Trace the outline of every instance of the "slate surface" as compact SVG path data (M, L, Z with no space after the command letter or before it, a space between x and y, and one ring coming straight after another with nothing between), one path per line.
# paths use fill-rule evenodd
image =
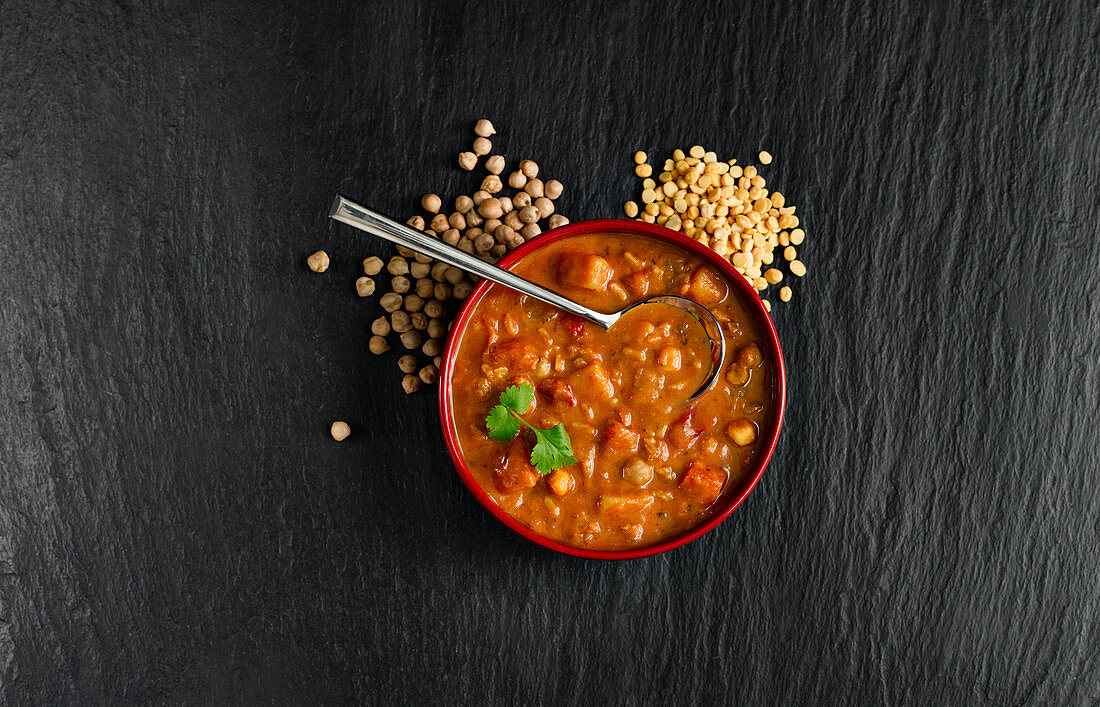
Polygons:
M1100 699L1100 238L1100 10L1095 2L896 5L873 2L488 4L4 2L0 6L0 695L8 704L129 702L522 703L966 704L1093 703ZM367 323L378 313L351 289L361 257L387 251L323 217L337 190L394 214L410 214L420 193L468 188L452 161L482 114L494 120L510 158L534 157L568 187L562 208L573 219L614 216L636 188L629 157L639 147L658 154L697 142L747 161L762 147L777 157L765 174L803 213L809 275L775 317L789 362L789 417L772 466L746 504L710 536L665 556L612 565L559 557L515 538L474 503L449 467L431 396L400 393L394 363L367 355ZM303 257L321 247L334 259L326 276L306 272ZM337 446L326 431L334 418L350 420L354 437Z

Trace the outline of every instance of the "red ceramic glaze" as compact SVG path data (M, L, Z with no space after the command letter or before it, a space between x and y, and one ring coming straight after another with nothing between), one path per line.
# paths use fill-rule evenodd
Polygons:
M630 220L606 219L572 223L556 229L527 242L507 255L499 262L500 266L509 269L527 255L556 241L573 236L603 233L625 233L651 237L682 248L725 274L734 287L739 289L742 300L764 325L762 343L768 350L768 360L776 361L777 390L776 403L763 440L762 450L753 469L742 477L737 488L719 500L722 505L711 518L689 531L654 545L619 551L591 550L570 546L542 536L512 518L484 491L468 469L461 455L453 424L450 388L459 335L464 329L475 306L492 283L484 280L473 290L461 307L443 353L439 382L439 405L442 428L450 456L461 479L473 495L489 512L510 529L534 543L562 553L585 558L614 560L638 558L662 553L690 542L710 531L728 517L744 500L756 485L772 456L780 433L785 407L785 371L781 347L773 324L758 294L730 263L705 246L681 234L657 225Z

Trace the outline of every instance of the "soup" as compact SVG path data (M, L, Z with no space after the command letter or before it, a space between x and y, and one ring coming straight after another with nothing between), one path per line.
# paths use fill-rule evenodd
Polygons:
M764 326L741 304L741 294L723 274L689 252L659 240L625 233L569 236L530 253L512 268L516 273L598 311L613 312L646 297L665 294L683 295L708 307L720 321L728 352L717 383L699 398L687 401L710 370L711 352L704 328L684 311L660 303L642 306L624 316L610 331L504 287L493 284L476 304L459 338L450 389L455 437L464 461L477 482L504 511L536 533L571 546L599 550L640 548L679 536L709 518L752 466L767 431L762 429L774 409L777 367L764 353ZM526 410L518 411L524 423L515 439L503 441L490 437L486 418L509 386L530 386L536 394ZM544 430L560 423L568 433L575 463L541 474L530 457L536 439L527 424Z

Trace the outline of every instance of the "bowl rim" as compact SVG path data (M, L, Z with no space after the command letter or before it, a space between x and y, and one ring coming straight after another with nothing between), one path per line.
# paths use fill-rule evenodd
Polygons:
M509 253L497 263L502 267L510 268L531 253L561 240L575 236L614 232L651 237L684 249L725 274L733 286L740 289L742 300L763 324L764 341L776 363L776 406L769 420L769 434L763 447L764 454L757 456L751 474L744 476L739 489L726 502L726 507L702 523L683 533L650 546L621 550L598 550L574 547L541 535L516 520L497 504L473 476L461 455L454 426L450 388L459 341L475 307L492 283L482 279L462 304L450 330L442 356L438 387L440 420L449 455L459 477L477 501L499 521L522 537L545 548L569 555L589 559L620 560L640 558L660 554L692 542L715 528L733 513L757 485L775 450L785 414L786 380L782 349L772 320L757 292L731 264L711 249L684 235L658 225L627 219L598 219L571 223L548 232L528 241Z

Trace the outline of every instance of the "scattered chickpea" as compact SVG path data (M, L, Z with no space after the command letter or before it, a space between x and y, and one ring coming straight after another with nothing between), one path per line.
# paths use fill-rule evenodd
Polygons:
M513 211L513 203L511 198L506 196L499 197L501 205L502 212L506 214Z
M442 365L442 361L441 356L436 356L433 360L433 364L436 368L438 372Z
M488 219L492 219L499 218L504 212L499 198L493 197L482 202L478 209L479 214Z
M427 298L431 297L434 290L434 281L429 278L424 278L417 281L415 289L415 294L422 298Z
M402 306L403 300L402 295L390 292L382 296L379 302L384 310L391 313L397 310Z
M549 199L545 197L540 197L535 199L533 206L536 208L541 218L545 218L553 214L555 209L553 202Z
M419 390L421 385L421 379L415 375L409 374L402 379L402 387L407 394L411 394Z
M494 155L487 158L485 165L486 169L491 173L498 176L503 170L505 166L505 160L503 156L499 155Z
M544 188L544 184L541 180L534 178L529 179L524 187L524 191L529 194L532 198L537 199L545 195Z
M372 334L385 337L390 333L391 329L389 321L385 316L381 316L372 322L371 328Z
M758 161L763 165L770 165L773 159L772 156L769 152L765 151L761 151L758 156Z
M432 296L437 300L441 302L445 302L449 300L451 295L451 286L447 283L435 283L433 286Z
M366 275L371 276L378 274L380 272L384 265L383 261L379 257L372 256L363 260L363 270Z
M472 284L467 281L462 281L454 285L453 290L453 294L456 299L464 299L469 295L473 288Z
M486 138L496 134L496 131L490 120L482 118L484 119L479 119L475 125L474 131L477 136Z
M434 384L438 378L438 368L434 365L428 365L421 369L418 374L421 381L428 385Z
M433 319L437 319L443 316L445 312L445 309L442 302L433 299L429 301L424 305L423 314L427 317Z
M513 206L518 210L531 205L533 201L530 195L523 191L519 191L512 198Z
M360 297L367 297L373 294L375 291L376 286L374 280L369 277L364 276L357 278L355 285L357 293Z
M401 334L411 330L412 326L410 317L408 313L403 311L396 311L391 314L391 325L394 332Z
M795 246L800 246L803 242L805 237L805 233L803 229L799 228L796 228L790 232L790 243Z
M426 331L429 320L429 317L423 312L416 312L410 315L410 319L413 329L420 331Z
M472 200L475 207L480 205L482 202L491 197L491 195L486 191L482 189L478 189L472 196Z
M451 228L461 230L467 228L467 223L465 217L460 213L456 211L451 214L448 218L448 224Z
M423 217L417 215L409 218L406 222L406 224L415 229L420 230L424 230L426 223Z
M690 157L697 159L703 158L705 154L705 150L702 146L697 145L690 147L689 153Z
M351 431L350 427L345 421L335 421L331 424L330 431L331 436L337 441L342 441L350 435Z
M443 273L442 277L436 277L436 273L433 268L433 279L440 281L445 280L452 285L455 285L462 281L465 275L461 270L452 266L447 266L443 268Z
M414 330L410 330L400 334L400 340L407 350L414 350L420 347L422 336L420 332Z
M546 197L553 200L557 199L562 195L564 188L560 181L553 179L544 183L544 192Z
M369 344L369 350L375 354L382 354L389 350L389 346L386 340L383 336L376 335L371 337Z
M483 180L481 186L481 190L485 191L491 194L495 194L501 191L503 187L501 180L497 175L489 174Z
M533 160L522 160L519 164L520 171L529 179L534 179L537 175L539 171L538 165Z
M418 279L427 277L430 271L430 266L423 263L415 262L409 265L409 273L413 279Z
M414 294L405 297L403 303L404 310L410 313L421 311L424 305L424 299Z
M313 272L322 273L326 271L330 265L330 261L329 257L325 251L320 250L307 257L307 265Z
M472 152L461 152L458 157L458 165L464 170L469 171L473 170L477 162L477 156Z
M442 343L437 339L428 339L424 344L422 348L423 353L428 356L433 357L440 354L442 350Z
M431 193L423 196L421 200L421 206L426 211L433 214L439 212L442 202L439 196L433 193Z
M563 215L559 214L553 214L550 218L548 224L549 229L554 229L565 225L569 223L569 219Z
M537 236L541 233L541 227L536 223L529 223L521 227L520 234L524 240L528 240Z
M447 216L445 214L439 213L433 217L430 223L430 228L437 233L441 233L447 230L450 226Z
M432 339L439 339L446 334L446 327L440 319L433 319L429 321L426 331L428 336Z
M764 272L764 277L768 284L777 284L782 280L783 276L782 272L775 268L770 268Z
M477 156L482 156L487 154L491 151L492 147L491 141L485 137L477 137L473 142L473 148L472 146L473 153Z
M398 360L398 366L401 371L405 373L411 373L416 370L418 363L416 356L411 354L402 355Z
M518 170L511 173L508 178L508 185L515 189L521 189L526 185L527 177L520 171Z

